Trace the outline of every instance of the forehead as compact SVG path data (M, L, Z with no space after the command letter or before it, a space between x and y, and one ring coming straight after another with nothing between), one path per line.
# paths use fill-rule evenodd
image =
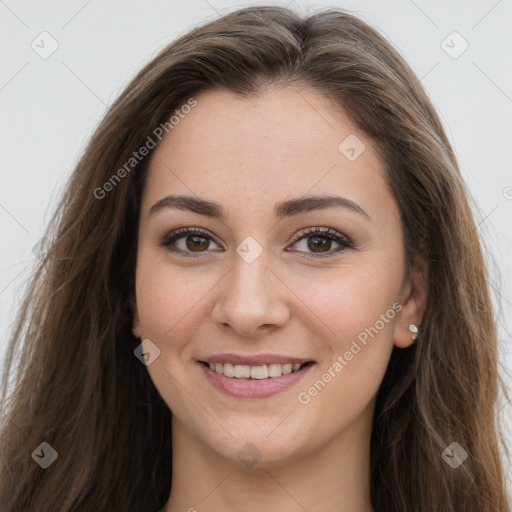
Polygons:
M274 169L286 164L287 159L298 159L302 156L311 156L311 149L329 149L336 154L340 136L358 131L343 114L337 115L332 112L333 105L328 99L318 93L290 88L272 88L260 93L257 97L244 98L222 89L211 90L200 93L196 98L197 106L174 127L157 149L155 159L172 152L175 160L184 157L189 161L210 161L211 165L203 166L203 172L213 168L217 170L222 160L228 160L232 163L238 158L246 170L259 162L272 163Z
M271 215L273 204L285 198L302 196L310 192L316 195L337 193L365 203L393 210L394 206L384 178L383 165L372 143L364 133L355 126L341 109L335 109L331 101L319 93L293 87L270 89L253 98L243 98L225 90L209 90L195 96L197 105L177 123L153 152L143 198L143 209L147 209L166 194L177 193L200 196L226 205L228 211L247 209L249 201L257 201L261 210L267 210Z

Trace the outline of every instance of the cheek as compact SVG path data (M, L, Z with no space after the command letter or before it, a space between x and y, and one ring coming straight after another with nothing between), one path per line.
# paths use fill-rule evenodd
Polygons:
M186 276L176 268L171 269L165 262L140 259L141 263L137 270L137 304L141 328L142 339L150 339L160 350L159 356L147 369L160 394L170 408L176 407L176 400L180 393L180 383L184 384L188 379L184 364L190 364L192 345L189 340L193 338L204 316L203 305L201 298L210 287L204 280L200 281L205 285L204 291L195 280Z
M322 321L316 323L320 329L313 332L321 341L319 345L328 348L321 360L319 371L301 387L302 397L298 397L300 403L312 405L310 411L315 410L340 421L339 414L351 416L358 413L373 397L377 391L388 364L393 345L393 332L397 316L402 307L396 300L401 278L400 268L386 265L384 258L380 264L340 267L335 277L295 281L299 297L306 297L303 318L309 309Z
M287 281L293 284L293 289L302 304L302 319L306 318L306 314L319 320L315 324L320 326L318 333L323 338L330 341L331 350L337 354L346 350L348 345L360 334L377 323L377 328L385 337L390 335L397 309L402 309L396 303L399 293L402 276L399 265L387 262L384 258L363 258L356 264L347 264L329 272L322 269L322 272L299 273L287 276Z
M215 284L214 272L203 272L198 269L185 269L170 265L164 254L152 255L150 251L142 251L139 258L136 277L137 303L142 329L142 335L149 338L153 337L165 344L172 340L182 339L177 333L190 331L190 326L198 323L198 313L202 305L202 299Z
M150 339L160 350L159 356L147 368L149 375L160 395L172 411L187 411L187 401L191 390L188 381L187 371L183 363L190 362L190 346L188 342L201 321L201 297L204 293L198 286L197 282L175 268L170 269L168 263L159 258L146 258L140 257L136 277L137 305L141 327L142 339Z

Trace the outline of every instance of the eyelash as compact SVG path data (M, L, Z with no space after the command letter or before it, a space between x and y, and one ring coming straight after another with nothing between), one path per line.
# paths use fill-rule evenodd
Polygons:
M292 245L304 238L313 238L314 236L327 239L338 243L340 247L331 252L325 253L304 253L303 257L310 259L314 259L332 256L349 248L354 248L351 240L346 236L331 228L319 227L308 227L298 232L293 238ZM177 240L189 236L197 235L212 239L216 244L221 245L217 238L208 231L201 228L187 228L178 229L166 235L160 244L160 246L164 247L171 252L180 254L186 257L190 257L194 258L206 253L206 251L201 251L197 253L187 252L172 246Z

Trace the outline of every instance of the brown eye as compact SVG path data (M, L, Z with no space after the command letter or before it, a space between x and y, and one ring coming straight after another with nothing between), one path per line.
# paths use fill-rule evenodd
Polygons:
M209 245L209 241L206 237L198 236L192 236L190 235L185 237L186 243L186 247L192 251L201 251L207 249Z
M329 239L325 237L308 237L308 248L313 252L323 252L323 249L329 250L333 240Z
M215 241L213 235L199 228L181 228L170 233L163 239L160 245L171 252L186 256L198 256L202 253L208 253L212 243L218 246L219 244ZM218 247L214 250L218 251Z
M307 228L298 233L294 239L293 245L298 252L304 253L304 257L311 258L325 257L332 256L354 246L351 241L347 236L331 228L319 227ZM337 245L333 248L333 243Z

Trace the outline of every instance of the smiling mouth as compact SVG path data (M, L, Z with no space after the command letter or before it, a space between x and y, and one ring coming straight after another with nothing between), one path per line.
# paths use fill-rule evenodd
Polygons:
M275 378L294 373L299 371L308 366L312 365L314 361L310 361L300 364L301 363L268 364L252 366L248 365L236 365L228 363L217 363L202 361L199 362L208 368L213 372L230 378L239 379L251 379L259 380Z

